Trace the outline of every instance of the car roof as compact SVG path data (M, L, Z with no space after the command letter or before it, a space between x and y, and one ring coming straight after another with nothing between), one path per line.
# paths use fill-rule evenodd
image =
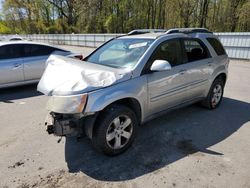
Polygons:
M52 45L44 43L31 41L19 40L21 41L0 41L0 46L8 45L17 44L30 44L41 45L55 48L66 51L68 51L68 50L58 47L56 47Z
M35 44L42 45L51 46L51 45L43 43L31 41L19 40L21 41L0 41L0 45L16 44Z
M129 35L125 35L118 38L129 38L133 39L131 38L136 39L134 38L138 39L136 38L141 39L155 39L164 34L162 33L147 33L143 34Z
M155 39L166 36L186 37L202 38L203 37L210 37L214 36L213 33L208 30L204 28L175 28L173 29L166 30L152 29L144 29L134 30L130 32L126 35L121 36L118 38L122 38L141 39Z
M161 37L165 36L169 36L184 37L202 38L207 37L214 37L216 36L211 33L194 33L190 34L178 33L169 34L163 33L148 33L144 34L130 35L126 35L118 37L120 39L152 39L154 40Z
M145 34L131 35L122 36L117 38L128 39L153 39L153 40L157 39L161 37L171 36L182 37L188 38L189 37L197 38L201 38L205 36L212 36L212 34L197 33L193 34L176 33L171 34L161 33L149 33Z

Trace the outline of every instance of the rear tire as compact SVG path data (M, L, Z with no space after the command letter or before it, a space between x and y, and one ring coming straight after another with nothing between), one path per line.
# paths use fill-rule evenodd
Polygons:
M208 95L204 101L202 101L201 105L209 109L216 109L220 104L222 100L224 91L224 83L223 79L219 78L218 78L214 80L213 84L212 84L210 89Z
M94 127L92 142L96 149L102 152L107 155L117 155L123 152L130 147L135 137L138 125L138 121L136 116L134 112L129 108L123 105L112 105L103 111L98 118L96 123Z

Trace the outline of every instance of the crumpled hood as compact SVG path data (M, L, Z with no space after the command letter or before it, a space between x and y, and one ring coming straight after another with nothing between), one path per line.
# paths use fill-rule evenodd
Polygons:
M106 87L119 82L125 81L131 78L132 74L130 70L126 69L119 69L91 63L61 56L55 55L51 55L46 62L47 66L45 71L38 85L37 90L47 95L70 95L89 92L101 88Z

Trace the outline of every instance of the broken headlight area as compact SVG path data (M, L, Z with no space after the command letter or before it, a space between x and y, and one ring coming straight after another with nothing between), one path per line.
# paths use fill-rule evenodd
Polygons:
M47 126L47 130L48 134L53 134L56 136L65 136L69 137L76 136L80 136L83 132L82 128L80 125L80 118L78 114L73 115L65 114L61 114L52 112L51 111L46 119L45 124Z
M78 95L60 96L50 96L50 97L47 104L47 109L50 111L63 114L74 114L81 113L83 112L87 102L87 94L80 94Z

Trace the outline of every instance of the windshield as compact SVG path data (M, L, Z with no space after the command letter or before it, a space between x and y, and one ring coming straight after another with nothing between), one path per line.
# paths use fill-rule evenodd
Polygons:
M86 59L86 61L97 64L120 68L130 68L134 67L137 62L147 49L154 40L150 39L114 39L98 49L91 55Z

